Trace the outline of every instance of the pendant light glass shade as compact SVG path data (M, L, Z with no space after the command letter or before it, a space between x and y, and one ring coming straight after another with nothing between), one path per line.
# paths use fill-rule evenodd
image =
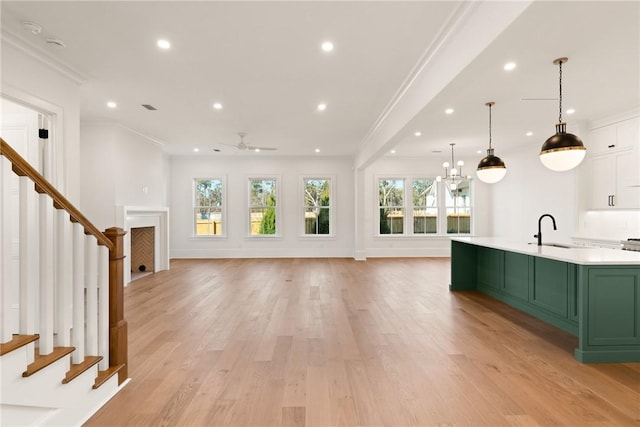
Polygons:
M476 173L478 178L483 182L491 184L496 183L503 179L506 174L506 165L500 158L494 155L494 150L491 146L492 139L491 134L491 107L496 103L492 102L487 102L485 105L489 107L489 147L487 150L487 156L485 157L479 162Z
M586 154L586 149L581 139L575 135L566 132L566 123L562 121L562 64L569 60L565 57L556 59L553 63L559 66L559 118L556 127L556 134L547 139L541 148L540 159L544 166L553 171L567 171L576 167L581 163Z

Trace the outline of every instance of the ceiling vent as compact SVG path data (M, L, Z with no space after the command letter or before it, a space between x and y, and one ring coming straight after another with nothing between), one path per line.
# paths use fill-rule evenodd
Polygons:
M148 110L152 111L156 111L158 109L153 106L148 104L142 104L142 106Z

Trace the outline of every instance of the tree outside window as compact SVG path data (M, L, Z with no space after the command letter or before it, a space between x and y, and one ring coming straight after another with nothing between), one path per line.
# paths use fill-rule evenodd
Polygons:
M277 205L277 180L269 177L268 179L249 179L250 203L250 235L273 235L277 234L277 223L276 219Z
M194 182L195 195L194 200L194 236L206 236L219 235L223 234L223 218L222 214L223 202L223 184L221 179L204 179L196 178Z
M379 204L380 208L379 227L379 235L394 234L404 234L404 218L405 214L404 199L404 179L379 179Z
M305 235L327 235L331 234L331 229L330 218L331 208L330 179L304 179L304 214L305 224L304 231Z
M428 179L415 179L412 181L413 223L413 234L433 234L437 233L438 215L437 192L437 181Z

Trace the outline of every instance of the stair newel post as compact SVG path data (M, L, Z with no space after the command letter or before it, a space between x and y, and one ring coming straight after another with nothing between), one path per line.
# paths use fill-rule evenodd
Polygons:
M121 384L128 378L128 356L127 323L124 317L124 237L127 232L120 228L114 227L105 230L104 234L112 243L114 247L109 254L109 324L110 328L109 343L110 350L109 355L111 367L121 365L122 367L118 372L118 383Z

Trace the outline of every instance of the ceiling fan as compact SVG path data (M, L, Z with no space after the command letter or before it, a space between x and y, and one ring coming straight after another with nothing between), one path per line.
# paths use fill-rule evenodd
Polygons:
M239 132L238 134L240 138L240 142L237 144L223 144L225 145L229 145L235 147L239 150L242 151L246 150L261 151L272 151L277 150L277 148L267 147L262 147L249 145L244 142L244 137L247 135L246 132Z

